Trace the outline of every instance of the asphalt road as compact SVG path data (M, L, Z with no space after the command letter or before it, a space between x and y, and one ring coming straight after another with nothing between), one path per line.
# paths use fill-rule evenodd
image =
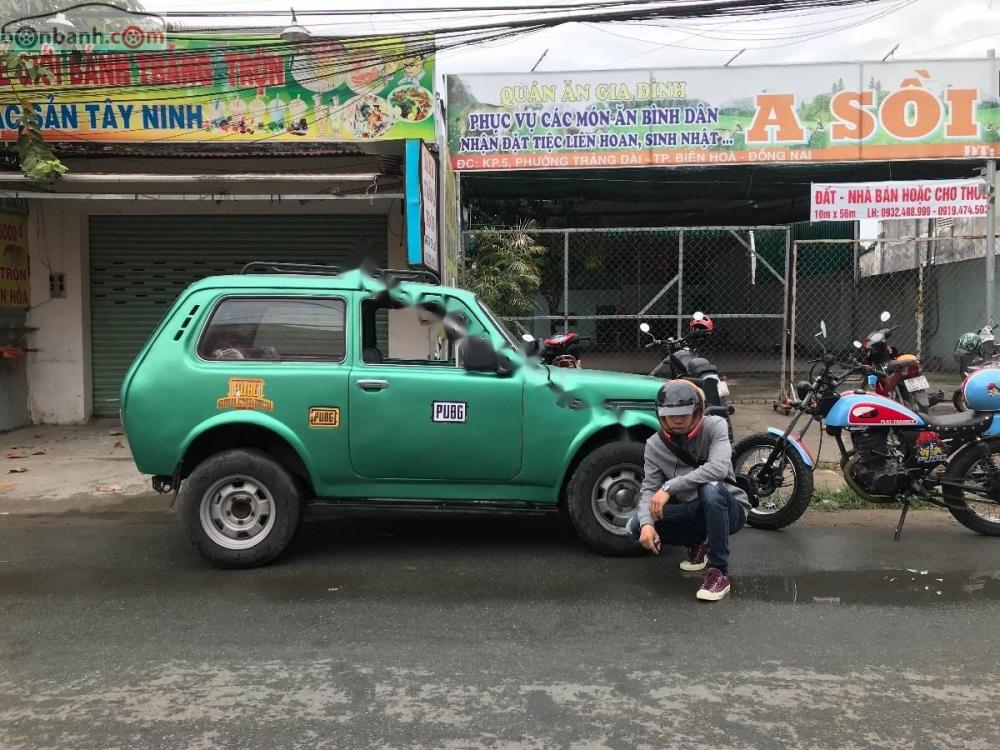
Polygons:
M289 555L264 570L222 572L206 567L192 555L172 516L157 511L0 518L0 748L333 748L403 747L794 748L997 748L1000 744L996 696L1000 683L1000 539L979 538L936 513L913 513L900 544L891 542L892 517L878 514L813 514L783 533L743 531L733 539L735 594L718 605L694 601L698 578L679 573L676 553L656 559L606 559L587 552L557 519L390 515L315 516L304 526Z

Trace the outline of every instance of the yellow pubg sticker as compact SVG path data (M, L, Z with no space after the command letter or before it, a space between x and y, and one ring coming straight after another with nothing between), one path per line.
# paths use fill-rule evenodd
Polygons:
M309 426L313 428L336 428L340 426L340 412L339 408L333 407L314 407L309 409Z
M265 381L262 379L230 378L228 384L229 391L227 396L217 400L217 409L235 409L273 411L274 402L264 398Z

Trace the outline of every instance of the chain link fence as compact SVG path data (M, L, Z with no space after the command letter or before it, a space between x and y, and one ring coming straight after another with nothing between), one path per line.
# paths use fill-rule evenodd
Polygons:
M920 356L926 370L943 385L955 379L958 371L952 355L957 337L984 324L983 259L976 256L984 237L927 237L873 240L792 240L790 227L665 228L490 230L463 232L462 271L474 261L484 234L526 236L543 249L539 291L530 314L500 315L514 328L542 339L571 329L586 338L583 358L585 367L643 373L655 368L663 353L645 351L638 324L648 322L657 338L681 335L694 312L703 311L715 321L715 335L700 349L733 381L735 401L769 403L809 372L809 360L822 349L815 335L824 321L828 330L827 350L847 356L853 352L853 342L882 327L880 313L891 312L892 340L900 351Z
M900 352L918 355L926 372L942 386L955 380L959 371L952 354L959 334L977 329L985 323L983 258L970 257L969 248L984 245L984 237L920 237L879 240L801 240L793 242L793 262L796 270L791 283L790 382L808 375L810 360L822 350L816 335L824 321L829 335L824 345L833 353L847 356L853 352L853 340L863 341L869 333L885 326L898 326L890 339ZM887 310L892 316L888 323L881 323L880 314Z
M735 227L497 230L464 232L462 270L474 262L488 235L494 246L497 235L526 235L545 250L541 266L541 286L530 314L500 315L515 328L542 339L571 329L586 338L583 358L586 367L644 373L656 367L663 353L645 351L638 324L648 322L657 338L682 335L694 312L703 311L715 321L715 335L700 349L730 377L744 382L763 398L773 398L783 386L787 321L789 231L788 227Z

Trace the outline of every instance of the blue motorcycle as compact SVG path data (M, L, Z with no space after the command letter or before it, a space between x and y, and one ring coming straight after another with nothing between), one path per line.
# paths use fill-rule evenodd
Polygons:
M739 441L732 452L735 471L749 475L756 482L759 505L751 511L748 522L757 528L777 529L791 524L803 514L812 498L814 461L801 439L813 422L821 422L840 450L840 465L847 485L862 499L875 504L901 503L903 507L894 538L899 539L910 503L919 499L948 509L959 522L976 533L1000 537L1000 415L1000 368L978 370L967 379L962 391L971 411L945 415L918 413L900 403L874 393L875 373L870 365L838 362L833 355L826 354L814 361L809 380L797 385L796 415L784 431L774 428ZM849 378L863 374L869 388L837 392ZM794 430L803 416L809 419L797 434Z

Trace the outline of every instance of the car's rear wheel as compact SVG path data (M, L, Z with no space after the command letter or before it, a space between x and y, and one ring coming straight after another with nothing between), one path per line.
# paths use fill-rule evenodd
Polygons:
M629 519L636 509L640 500L644 460L644 444L636 441L618 441L598 447L585 456L573 472L567 487L566 506L574 527L583 541L600 553L615 556L625 556L639 553L639 547L628 534L626 528Z
M261 451L246 449L223 451L210 457L197 466L182 486L178 498L181 524L191 544L201 557L217 567L230 568L247 568L263 565L274 559L288 546L298 526L303 498L299 484L283 465Z

